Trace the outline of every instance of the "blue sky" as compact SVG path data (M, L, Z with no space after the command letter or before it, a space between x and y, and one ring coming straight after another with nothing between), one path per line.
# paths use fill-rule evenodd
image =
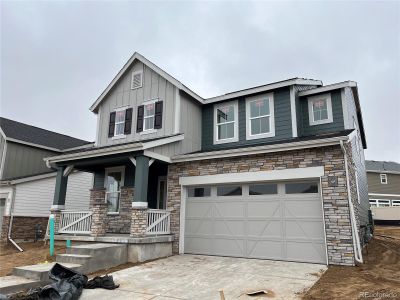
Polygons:
M400 1L360 2L298 2L169 2L45 1L1 1L1 91L0 114L6 117L88 140L95 139L96 118L88 109L132 54L138 51L203 97L208 97L293 77L300 77L320 79L326 84L347 80L357 80L368 144L367 159L400 161Z

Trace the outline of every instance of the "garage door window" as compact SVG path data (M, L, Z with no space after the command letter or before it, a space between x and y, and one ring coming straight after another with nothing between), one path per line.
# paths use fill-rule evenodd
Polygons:
M318 193L318 184L316 183L304 183L299 182L301 183L289 183L285 184L285 186L286 194L290 194L307 193Z
M211 194L211 188L209 187L191 187L189 188L188 189L188 197L209 197Z
M242 187L240 186L218 186L217 189L217 196L241 196L242 194Z
M253 185L249 185L249 195L262 195L277 194L277 184L255 184Z

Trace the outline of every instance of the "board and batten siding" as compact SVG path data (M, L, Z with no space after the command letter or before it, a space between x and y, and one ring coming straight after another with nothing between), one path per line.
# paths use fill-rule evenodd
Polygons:
M132 65L119 80L104 99L100 105L99 114L97 141L97 146L103 146L155 138L171 135L174 133L174 127L175 93L177 88L171 83L159 75L140 61L136 61ZM163 109L162 128L151 134L136 133L137 111L137 107L147 101L156 99L163 101ZM126 138L114 139L108 137L109 117L111 112L118 108L127 106L133 108L132 124L131 133L126 136ZM131 89L131 82L132 72L143 70L143 83L142 87L135 89Z
M49 177L51 178L40 179L28 182L16 184L16 189L14 209L14 216L21 216L44 217L49 216L50 208L53 202L56 176ZM69 175L67 189L66 200L65 204L67 210L88 211L89 207L90 191L92 184L92 173L78 172Z
M43 159L46 157L52 156L57 154L57 152L50 151L29 146L17 143L11 142L7 142L7 150L3 173L3 179L11 178L34 175L51 171L47 167Z
M291 108L290 99L290 92L289 87L273 91L274 103L275 133L274 137L246 140L246 132L247 128L246 119L246 98L242 97L237 99L231 99L227 102L237 100L239 109L238 114L239 122L238 126L239 141L230 143L218 144L214 144L214 104L210 104L203 106L202 123L202 151L217 150L227 148L232 148L232 146L248 146L293 138L292 137ZM218 102L219 105L222 102Z
M301 97L299 102L300 114L300 118L299 122L300 126L300 131L303 137L304 136L314 135L332 132L337 132L345 130L344 123L343 111L342 106L341 92L342 91L338 90L331 93L332 110L333 122L325 124L313 125L311 126L309 122L308 101L308 96Z

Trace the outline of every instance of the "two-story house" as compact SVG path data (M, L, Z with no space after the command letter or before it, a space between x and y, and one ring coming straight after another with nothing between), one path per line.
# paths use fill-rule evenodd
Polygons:
M375 223L386 224L400 224L400 164L395 162L366 160L366 165L367 177L368 181L369 201Z
M17 241L22 240L33 240L39 229L38 224L42 229L42 233L46 229L51 206L54 196L54 189L56 172L47 167L44 158L54 155L58 155L67 149L84 147L89 146L89 142L29 125L5 118L0 117L0 220L1 240L5 241L11 238ZM70 184L66 195L68 203L68 209L75 210L87 210L89 202L89 190L92 184L92 174L76 172L70 175Z
M173 234L172 253L188 253L347 265L352 265L361 260L361 250L369 207L364 158L366 142L356 82L347 81L325 86L318 80L295 78L237 91L207 99L200 96L140 54L135 53L89 109L97 115L97 134L95 146L46 158L48 165L58 170L53 209L56 222L65 222L62 211L65 206L65 192L69 172L74 169L95 173L91 199L90 224L80 231L90 235L90 241L106 241L107 236L120 236L119 242L136 243L139 237Z

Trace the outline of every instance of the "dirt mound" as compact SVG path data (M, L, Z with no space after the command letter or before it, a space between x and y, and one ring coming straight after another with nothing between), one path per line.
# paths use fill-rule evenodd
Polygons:
M384 299L400 299L400 239L390 238L378 236L378 230L377 235L363 251L364 264L354 267L330 266L320 279L302 298L303 300L320 299Z

